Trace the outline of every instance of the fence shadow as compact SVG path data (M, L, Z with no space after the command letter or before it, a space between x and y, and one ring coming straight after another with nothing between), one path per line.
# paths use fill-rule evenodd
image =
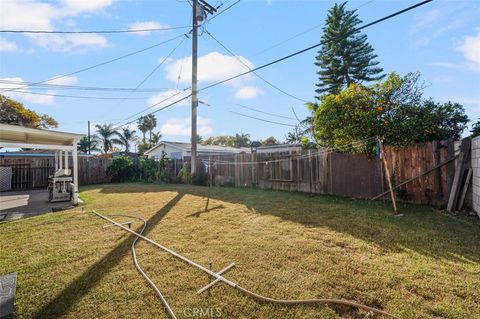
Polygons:
M112 268L119 264L122 259L130 252L131 245L134 235L128 235L125 239L106 255L78 277L59 293L36 313L32 318L54 318L61 317L67 314L70 308L81 298L89 292L92 288L96 286L101 279L110 272ZM185 193L179 193L147 220L147 227L144 233L145 237L181 199Z
M326 227L334 231L347 234L373 244L389 252L398 252L406 250L412 250L426 256L432 256L460 262L480 262L480 222L472 219L452 216L427 206L401 203L399 207L404 216L400 218L393 217L390 203L386 201L357 200L328 195L313 195L301 193L265 190L256 188L210 187L191 186L178 184L162 185L142 184L116 184L101 188L101 193L108 194L120 193L171 192L177 192L219 200L243 205L259 214L271 215L301 224L307 227ZM191 217L197 217L202 215L203 210L199 212L192 212ZM214 207L206 209L222 209L222 207Z
M376 201L356 200L326 195L319 195L311 196L307 194L263 190L257 189L225 188L215 187L211 189L207 187L181 187L189 194L201 196L208 196L213 199L240 204L259 214L271 215L310 227L326 227L334 231L347 234L373 244L389 252L398 252L406 250L411 250L426 256L432 256L460 262L480 262L480 222L471 218L453 216L427 206L402 203L398 206L404 217L393 217L391 206L388 201ZM179 186L173 186L174 190Z

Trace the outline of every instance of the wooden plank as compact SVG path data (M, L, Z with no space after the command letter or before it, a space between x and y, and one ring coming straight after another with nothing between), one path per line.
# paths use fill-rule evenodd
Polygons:
M470 168L468 171L465 181L458 204L458 206L457 208L459 211L462 210L467 192L468 188L469 188L470 182L472 176L473 170Z
M447 206L447 212L453 212L458 204L459 197L461 186L462 181L465 173L465 167L468 160L468 157L470 153L471 145L471 138L466 138L462 140L458 163L455 170L455 174Z

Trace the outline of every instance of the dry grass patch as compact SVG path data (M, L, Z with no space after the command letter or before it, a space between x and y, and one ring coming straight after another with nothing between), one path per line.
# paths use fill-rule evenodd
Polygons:
M81 208L0 224L0 273L16 271L18 275L16 310L17 318L94 318L167 318L159 299L133 266L130 248L132 236L114 228L101 229L105 222L89 213L93 208L105 214L132 214L148 219L147 236L206 266L211 262L215 271L234 261L237 265L225 275L253 291L276 298L302 298L321 297L349 299L386 310L403 318L480 318L480 225L477 221L449 216L427 207L402 205L403 218L392 218L388 204L344 199L327 196L309 197L303 194L244 189L142 184L110 184L82 188L81 197L86 200L83 214ZM137 246L139 262L163 293L180 318L187 318L195 308L220 310L221 318L354 318L363 315L354 309L322 306L298 306L290 307L258 303L221 283L202 296L195 291L210 281L207 275L140 240ZM135 221L134 228L139 229L142 223Z

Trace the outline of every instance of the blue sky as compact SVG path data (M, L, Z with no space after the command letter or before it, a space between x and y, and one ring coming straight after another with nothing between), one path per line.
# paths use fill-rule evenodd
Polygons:
M422 7L364 30L376 52L384 71L404 74L411 71L420 71L427 84L426 94L441 102L450 100L464 104L471 121L480 118L480 1L448 1L436 0ZM93 123L117 123L190 85L190 67L191 42L181 37L156 48L73 76L56 79L50 84L96 87L113 87L134 88L177 46L173 53L140 88L160 88L169 90L136 92L68 90L51 87L47 89L24 87L21 92L7 92L11 96L38 112L50 114L60 122L59 130L86 133L88 119ZM335 1L255 1L243 0L203 26L216 38L252 68L318 42L327 11ZM0 34L0 88L19 87L9 82L38 82L75 71L173 38L190 30L176 30L137 34L36 35ZM118 29L187 26L191 24L191 6L185 1L115 1L109 0L23 1L1 0L0 5L0 29L35 30L113 30ZM251 134L252 139L261 139L271 135L282 140L291 127L262 122L234 114L230 110L248 115L287 124L295 124L292 107L301 119L308 114L303 103L272 88L252 74L241 79L200 92L199 99L209 104L199 106L199 133L204 137L242 132ZM258 72L261 76L287 92L304 100L313 101L317 68L313 65L316 51L311 51ZM242 64L210 37L206 31L199 31L199 88L246 70ZM158 113L158 128L167 140L189 141L190 105L188 100ZM366 23L411 5L419 1L355 0L348 3L348 8L358 8L359 17ZM67 95L120 98L116 100L84 99L51 96L60 94ZM284 117L275 117L239 107L239 104ZM220 11L236 1L224 0ZM311 30L289 41L284 41L310 28ZM212 4L219 5L221 1L211 0ZM49 95L30 94L35 92Z

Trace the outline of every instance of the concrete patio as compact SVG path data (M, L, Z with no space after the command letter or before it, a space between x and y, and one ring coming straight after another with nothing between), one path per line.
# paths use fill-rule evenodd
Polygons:
M50 203L48 199L48 190L40 190L17 191L5 192L0 193L0 221L12 220L30 217L59 210L63 210L72 207L72 201Z

